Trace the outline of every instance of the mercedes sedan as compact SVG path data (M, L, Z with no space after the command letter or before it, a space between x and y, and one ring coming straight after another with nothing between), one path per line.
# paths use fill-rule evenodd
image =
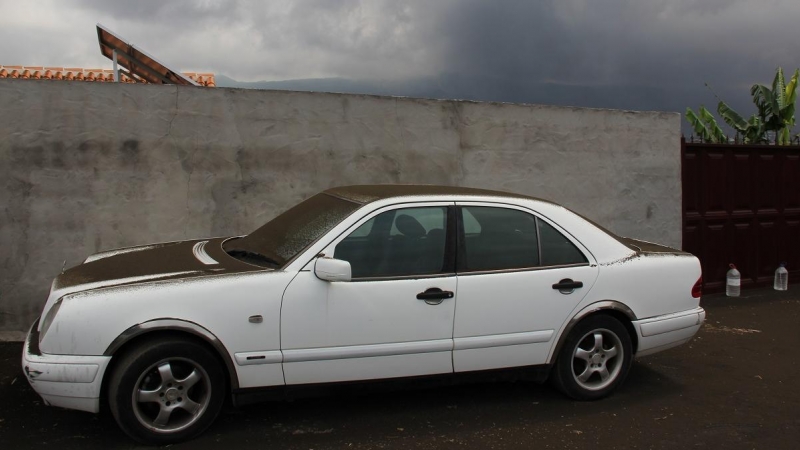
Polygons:
M49 405L98 413L105 401L123 431L142 443L165 444L190 439L211 425L227 398L239 404L263 397L264 393L302 386L440 375L445 376L508 368L540 374L571 399L590 400L607 396L623 382L633 359L688 342L706 319L700 303L701 270L698 259L689 254L657 244L619 237L560 205L523 195L458 187L377 185L333 188L306 199L248 235L155 244L100 252L56 276L40 319L30 328L21 361L28 381Z

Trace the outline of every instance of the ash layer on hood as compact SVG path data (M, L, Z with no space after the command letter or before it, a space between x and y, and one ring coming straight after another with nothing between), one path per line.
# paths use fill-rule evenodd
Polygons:
M84 285L107 286L123 284L144 280L191 277L219 273L243 272L263 269L237 260L227 256L221 248L221 243L225 238L210 239L205 249L220 264L206 265L194 256L193 245L201 240L185 241L152 246L144 246L142 250L132 250L93 260L68 269L56 278L53 287L57 290L67 289Z

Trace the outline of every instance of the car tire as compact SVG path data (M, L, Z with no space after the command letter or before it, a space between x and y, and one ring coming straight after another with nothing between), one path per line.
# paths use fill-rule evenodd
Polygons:
M222 364L216 354L201 343L189 339L170 337L155 340L151 339L143 342L124 354L114 368L110 378L108 395L110 408L115 419L124 432L137 441L145 444L162 445L184 441L200 434L215 420L224 402L226 382Z
M632 360L632 347L630 335L624 325L611 315L599 314L585 319L577 324L568 335L551 374L551 379L556 388L566 395L577 400L596 400L607 396L619 386L627 376Z

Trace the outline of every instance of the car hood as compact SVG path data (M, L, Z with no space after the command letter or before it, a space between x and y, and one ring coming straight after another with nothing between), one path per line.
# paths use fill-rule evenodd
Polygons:
M271 270L267 268L251 265L229 256L222 248L222 243L227 237L156 244L112 250L91 255L81 264L66 270L55 278L43 315L47 312L57 300L68 294L95 289L138 283L212 275Z
M112 250L91 255L81 264L65 271L56 278L53 285L53 290L61 291L61 295L78 290L83 290L155 280L193 277L214 274L268 269L248 264L227 255L220 244L227 238L213 238L215 239L193 240L156 244Z

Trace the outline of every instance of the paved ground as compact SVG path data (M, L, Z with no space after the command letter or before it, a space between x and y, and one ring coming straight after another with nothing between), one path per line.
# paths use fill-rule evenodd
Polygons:
M794 291L780 296L771 291L745 292L745 297L733 300L718 296L706 297L703 303L708 312L707 324L690 344L636 362L624 387L609 399L588 403L568 401L545 385L523 382L486 384L350 396L340 396L264 404L224 412L215 425L197 440L173 448L210 449L214 448L367 449L469 448L473 449L620 448L661 449L692 448L727 449L800 449L800 393L796 378L800 370L800 287L794 286ZM116 428L111 417L45 407L23 379L19 363L20 343L1 343L0 348L0 447L7 449L48 448L73 449L110 449L138 447Z

